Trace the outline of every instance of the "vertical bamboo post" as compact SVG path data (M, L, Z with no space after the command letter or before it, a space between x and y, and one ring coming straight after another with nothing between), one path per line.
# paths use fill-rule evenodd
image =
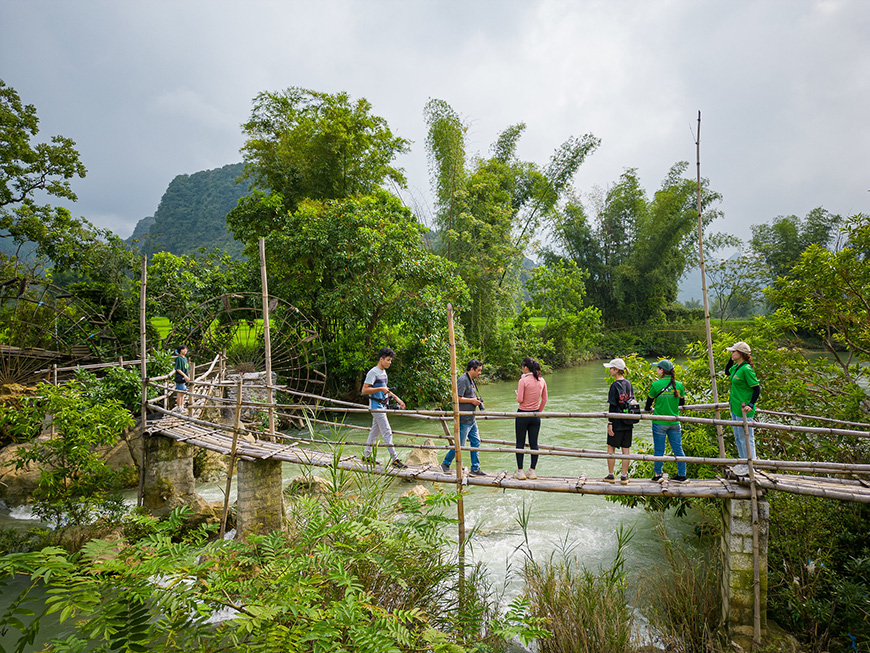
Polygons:
M708 361L711 380L712 402L718 404L718 395L713 348L709 305L706 276L703 240L703 230L701 196L700 147L701 113L699 109L696 136L697 199L696 197L698 228L699 263L701 274ZM717 423L716 427L719 452L719 458L725 458L723 427ZM720 420L720 412L717 408L715 418Z
M137 498L137 506L141 507L144 500L145 448L147 412L148 384L146 353L146 310L147 276L147 256L143 256L141 276L139 316L140 326L140 345L141 399L140 413L141 429L141 454L139 470L139 484Z
M747 463L750 480L752 516L753 556L753 578L754 600L753 625L753 650L761 647L761 611L760 578L759 523L758 500L755 474L747 416L748 406L743 402L742 407L743 431L747 455Z
M275 414L273 400L271 356L270 324L269 317L269 299L267 279L267 272L265 256L265 246L264 237L259 237L259 250L262 292L263 325L265 354L265 367L267 391L267 399L269 406L268 412L269 416L269 432L275 434Z
M52 366L52 378L51 382L54 387L57 387L58 385L57 364L55 362ZM54 414L52 417L50 428L50 438L54 438L56 434L56 429L54 419Z
M462 490L463 471L461 454L460 433L460 420L457 379L456 347L452 304L448 303L447 307L448 321L448 329L451 373L451 381L454 425L453 433L456 458L456 475L458 502L457 501L459 570L459 601L460 615L464 609L465 569L465 532L464 509Z
M236 399L233 436L229 461L223 509L219 534L219 539L223 539L226 531L226 525L228 514L229 504L229 500L236 454L237 444L241 423L242 383L242 376L240 372L236 388L237 395Z
M186 402L187 406L187 413L189 418L193 418L193 406L194 398L193 394L194 390L194 381L196 377L195 372L195 363L191 360L189 368L190 372L189 374L190 382L187 392L187 398Z

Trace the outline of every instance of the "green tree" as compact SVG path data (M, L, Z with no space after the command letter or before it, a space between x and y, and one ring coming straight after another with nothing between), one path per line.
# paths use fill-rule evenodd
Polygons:
M56 525L81 525L90 523L97 515L118 512L122 504L118 491L121 487L119 474L109 469L99 452L99 448L113 444L124 429L132 427L134 419L118 400L112 399L93 404L84 392L85 386L74 380L65 386L39 385L39 397L28 398L20 409L25 415L10 415L7 408L0 409L0 421L14 420L25 427L32 447L20 449L16 465L20 468L30 462L35 462L41 471L38 486L34 492L34 514ZM44 439L39 437L45 415L49 416L57 435Z
M835 253L818 244L812 244L804 250L786 276L777 279L767 293L770 300L779 307L775 317L785 329L804 329L820 337L828 350L838 363L847 381L852 385L866 373L855 361L870 358L870 216L858 214L847 219L844 226L847 245ZM870 400L863 399L864 412L870 415Z
M148 266L148 282L147 309L149 314L168 317L173 322L182 318L206 301L225 293L259 289L259 273L252 264L233 259L228 253L216 249L211 251L200 250L191 255L177 256L168 252L157 252L151 259ZM200 317L204 320L206 316L204 312Z
M525 128L525 123L510 126L501 133L492 147L490 158L468 158L465 139L467 126L453 108L442 100L433 99L427 103L424 113L428 127L427 146L437 202L436 212L437 238L440 253L456 265L471 294L470 310L461 314L462 323L473 347L485 353L498 336L497 331L506 318L515 316L525 252L543 221L550 216L561 199L570 192L573 175L584 160L600 143L592 134L569 139L556 150L545 167L517 159L517 144Z
M673 166L652 199L648 199L634 168L626 170L617 182L598 200L592 220L576 199L566 204L554 217L555 246L547 254L548 261L564 258L575 262L590 273L587 282L588 301L601 310L606 325L629 326L663 322L664 309L675 301L680 277L696 260L695 230L697 225L696 181L683 176L689 164L681 162ZM702 221L706 226L720 213L712 207L722 197L709 189L708 181L702 179Z
M372 114L372 105L364 97L352 103L346 92L331 94L295 87L291 87L279 93L262 92L256 96L251 117L242 127L248 139L242 149L245 161L245 175L261 190L282 195L286 209L294 210L302 199L334 199L372 192L388 180L404 187L405 180L401 170L390 164L396 156L408 150L409 141L393 135L385 119Z
M587 305L585 283L588 273L572 261L556 261L552 265L536 267L525 285L531 299L524 305L520 320L536 317L543 318L544 322L540 329L541 337L552 342L554 350L561 359L552 363L566 364L579 354L586 352L600 330L600 310Z
M763 291L768 274L768 270L756 256L742 254L733 258L709 261L706 266L709 293L711 297L711 312L719 317L721 327L724 321L730 317L747 316L763 297Z
M74 219L68 210L38 203L37 198L43 194L73 201L77 198L71 187L71 179L84 177L87 171L81 162L73 140L62 136L54 136L47 142L33 142L40 129L35 106L23 103L15 90L0 79L0 202L0 237L12 239L17 253L28 243L35 243L39 257L52 259L59 269L68 269L86 255L85 251L107 238L108 233L95 230L87 221Z
M425 230L395 196L383 190L370 195L324 202L305 199L295 212L284 212L266 243L270 269L270 291L293 299L295 305L315 321L326 345L330 373L345 392L362 383L359 374L369 367L372 354L384 343L403 351L401 363L393 367L403 379L406 370L417 369L428 382L408 390L415 398L440 397L449 382L437 387L447 376L445 347L439 351L446 327L445 305L450 300L460 307L467 301L467 292L452 263L427 251L423 237Z
M773 278L787 275L800 256L809 246L814 244L826 249L831 244L842 222L842 217L831 213L823 208L819 207L810 211L803 220L794 215L777 217L769 224L751 225L753 236L750 242L752 248L764 261L771 271Z

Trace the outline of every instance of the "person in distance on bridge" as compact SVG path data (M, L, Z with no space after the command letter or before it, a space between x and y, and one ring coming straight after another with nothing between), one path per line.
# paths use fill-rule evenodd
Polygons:
M548 399L546 383L541 374L540 364L534 359L530 357L525 357L521 364L522 375L516 393L520 413L533 413L543 411ZM538 450L538 438L542 419L538 416L518 416L515 421L516 449L521 450L525 448L527 435L530 450ZM532 454L529 472L523 472L524 454L516 452L517 470L513 477L519 480L536 479L536 466L538 455Z
M174 379L176 386L176 408L180 413L183 409L185 400L185 391L187 391L190 380L189 373L189 361L187 357L188 348L186 344L182 344L175 350L176 356L174 366Z
M369 396L371 410L382 410L388 407L390 397L394 398L402 410L406 405L388 386L388 377L387 372L396 353L390 347L382 347L378 353L378 364L368 371L361 391L363 395ZM390 465L397 468L407 467L398 458L393 443L391 427L386 413L372 413L372 426L364 450L363 461L374 465L376 461L372 453L372 448L380 435L387 446L391 461Z
M604 365L614 379L610 386L608 395L609 413L640 412L633 409L637 404L634 395L632 384L624 377L627 370L626 362L621 358L615 358ZM614 454L619 447L624 455L629 454L632 441L633 427L636 420L625 420L611 417L608 421L607 438L607 450L609 454ZM603 479L611 483L615 482L614 472L616 460L610 457L607 461L608 467L608 475ZM622 468L620 483L624 485L628 483L629 460L623 459L621 463Z
M738 341L732 346L725 349L731 353L724 372L729 375L731 382L729 401L732 420L741 424L732 426L739 458L756 458L753 427L748 427L749 450L747 453L746 438L742 424L743 420L742 404L746 404L751 409L746 413L747 419L752 420L755 414L755 407L760 395L760 384L752 365L751 347L746 342ZM730 470L737 475L748 475L748 465L736 465Z
M654 365L659 378L650 387L644 410L649 411L655 405L654 415L665 417L675 417L679 415L679 407L685 404L685 390L683 384L675 379L674 365L668 360L661 360ZM653 420L652 429L655 456L664 456L666 440L670 441L671 450L676 457L684 457L681 441L681 423L673 419ZM678 462L677 466L678 474L673 480L680 483L687 482L686 462ZM661 482L663 477L663 461L655 461L652 482Z
M479 430L473 413L479 406L483 411L484 407L476 388L475 379L479 377L482 371L483 363L475 358L467 363L466 372L457 379L457 389L459 405L459 410L465 413L460 418L460 446L464 446L467 438L471 447L476 448L480 446ZM470 451L471 463L470 476L487 476L480 468L478 451ZM441 465L443 473L449 473L451 464L455 456L455 449L449 449Z

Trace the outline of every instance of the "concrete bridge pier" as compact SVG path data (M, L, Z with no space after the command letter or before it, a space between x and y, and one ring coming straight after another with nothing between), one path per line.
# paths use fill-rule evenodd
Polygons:
M152 514L162 517L166 516L174 509L182 505L191 506L202 500L195 492L193 465L194 446L178 442L170 438L153 434L145 437L143 445L145 448L144 505Z
M282 462L277 460L265 459L251 461L239 460L237 467L237 491L236 524L237 533L242 537L247 533L258 533L263 534L274 531L280 531L284 529L285 516L282 489Z
M754 627L754 568L752 522L752 501L743 499L723 499L722 504L722 535L721 546L723 566L721 583L722 601L722 624L730 638L747 650L751 649ZM767 560L769 529L769 505L766 499L759 497L758 502L760 605L762 640L767 627L767 600L768 578Z

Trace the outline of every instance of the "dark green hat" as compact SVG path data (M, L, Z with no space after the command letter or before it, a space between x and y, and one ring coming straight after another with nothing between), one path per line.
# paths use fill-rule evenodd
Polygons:
M669 372L673 371L674 365L668 360L664 359L654 364L654 366L662 368L664 371Z

